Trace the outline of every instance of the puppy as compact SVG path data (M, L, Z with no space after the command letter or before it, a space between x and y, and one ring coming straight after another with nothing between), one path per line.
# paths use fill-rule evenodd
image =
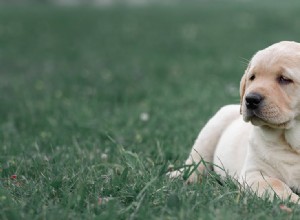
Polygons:
M187 182L191 183L199 181L206 169L212 169L217 173L224 177L228 174L237 179L241 184L251 188L260 197L268 195L272 201L276 194L281 200L289 200L295 203L299 203L299 196L295 193L300 192L300 43L284 41L274 44L267 48L256 53L251 60L241 80L240 87L240 94L241 100L240 105L229 105L222 108L212 117L204 127L196 140L185 165L194 165L198 167L189 177ZM170 172L170 177L177 177L182 175L182 170Z

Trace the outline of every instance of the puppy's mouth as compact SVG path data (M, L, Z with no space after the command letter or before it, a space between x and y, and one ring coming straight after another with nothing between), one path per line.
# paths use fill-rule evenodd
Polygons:
M244 115L244 119L246 122L250 122L255 126L267 126L273 128L282 128L286 129L286 128L290 127L291 121L292 120L287 120L279 121L275 120L278 118L272 118L267 117L258 110L249 110L247 109L245 114L242 115Z

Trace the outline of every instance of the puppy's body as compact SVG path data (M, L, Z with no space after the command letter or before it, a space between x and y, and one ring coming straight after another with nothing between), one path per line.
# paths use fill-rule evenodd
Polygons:
M199 164L198 169L189 177L188 182L198 181L207 168L213 168L216 172L223 176L228 174L237 179L242 184L253 189L260 197L268 194L272 199L275 194L282 199L290 199L294 202L299 202L299 197L295 192L300 192L300 44L293 42L280 42L258 52L252 59L241 81L240 89L241 105L233 105L225 106L212 117L199 134L199 135L185 164ZM181 175L181 171L174 171L171 176ZM211 167L207 166L207 164L215 164ZM204 161L209 163L198 163Z
M208 146L213 157L214 170L219 174L224 177L228 174L233 177L239 179L242 183L258 172L264 177L272 177L277 178L285 183L291 188L297 192L300 187L300 154L290 146L284 136L288 136L289 132L285 132L281 128L276 131L267 127L256 127L249 123L244 122L242 117L239 112L240 110L240 105L230 105L222 108L208 123L219 122L224 120L224 115L232 116L234 119L230 121L220 135L217 145ZM193 148L195 153L191 152L191 159L193 154L202 154L196 150L202 147L195 144ZM300 128L295 128L300 135ZM292 136L291 142L295 141ZM200 139L203 135L199 135ZM197 142L201 145L200 141Z

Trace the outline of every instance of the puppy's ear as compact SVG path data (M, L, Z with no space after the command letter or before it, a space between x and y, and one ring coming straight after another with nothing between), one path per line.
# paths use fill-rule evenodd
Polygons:
M245 92L246 84L246 70L245 72L241 79L240 84L240 103L242 103L243 97Z
M250 62L246 70L245 71L245 72L241 79L240 84L240 112L242 115L242 110L243 98L245 93L246 85L246 76L248 71L250 67Z
M240 114L242 114L242 110L243 98L245 93L246 81L246 70L245 72L241 79L240 84Z

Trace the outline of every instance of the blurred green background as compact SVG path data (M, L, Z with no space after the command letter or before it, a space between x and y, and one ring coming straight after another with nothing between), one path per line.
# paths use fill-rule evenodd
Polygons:
M287 217L278 208L278 204L256 199L250 207L246 200L238 200L235 193L230 197L222 197L227 191L237 191L234 185L215 185L213 179L202 186L183 186L181 181L169 181L164 175L169 164L180 165L185 159L200 129L218 108L226 104L239 103L239 81L251 57L255 52L281 40L299 41L300 31L300 1L204 1L174 2L136 1L126 2L116 1L111 5L109 1L89 2L82 5L77 2L74 7L58 7L59 1L22 1L2 2L0 9L0 185L0 199L1 219L60 219L65 218L86 219L181 219L185 218L228 219L252 218L259 216L273 219ZM298 208L291 217L297 217ZM220 196L218 202L212 199ZM242 194L240 198L249 198Z

